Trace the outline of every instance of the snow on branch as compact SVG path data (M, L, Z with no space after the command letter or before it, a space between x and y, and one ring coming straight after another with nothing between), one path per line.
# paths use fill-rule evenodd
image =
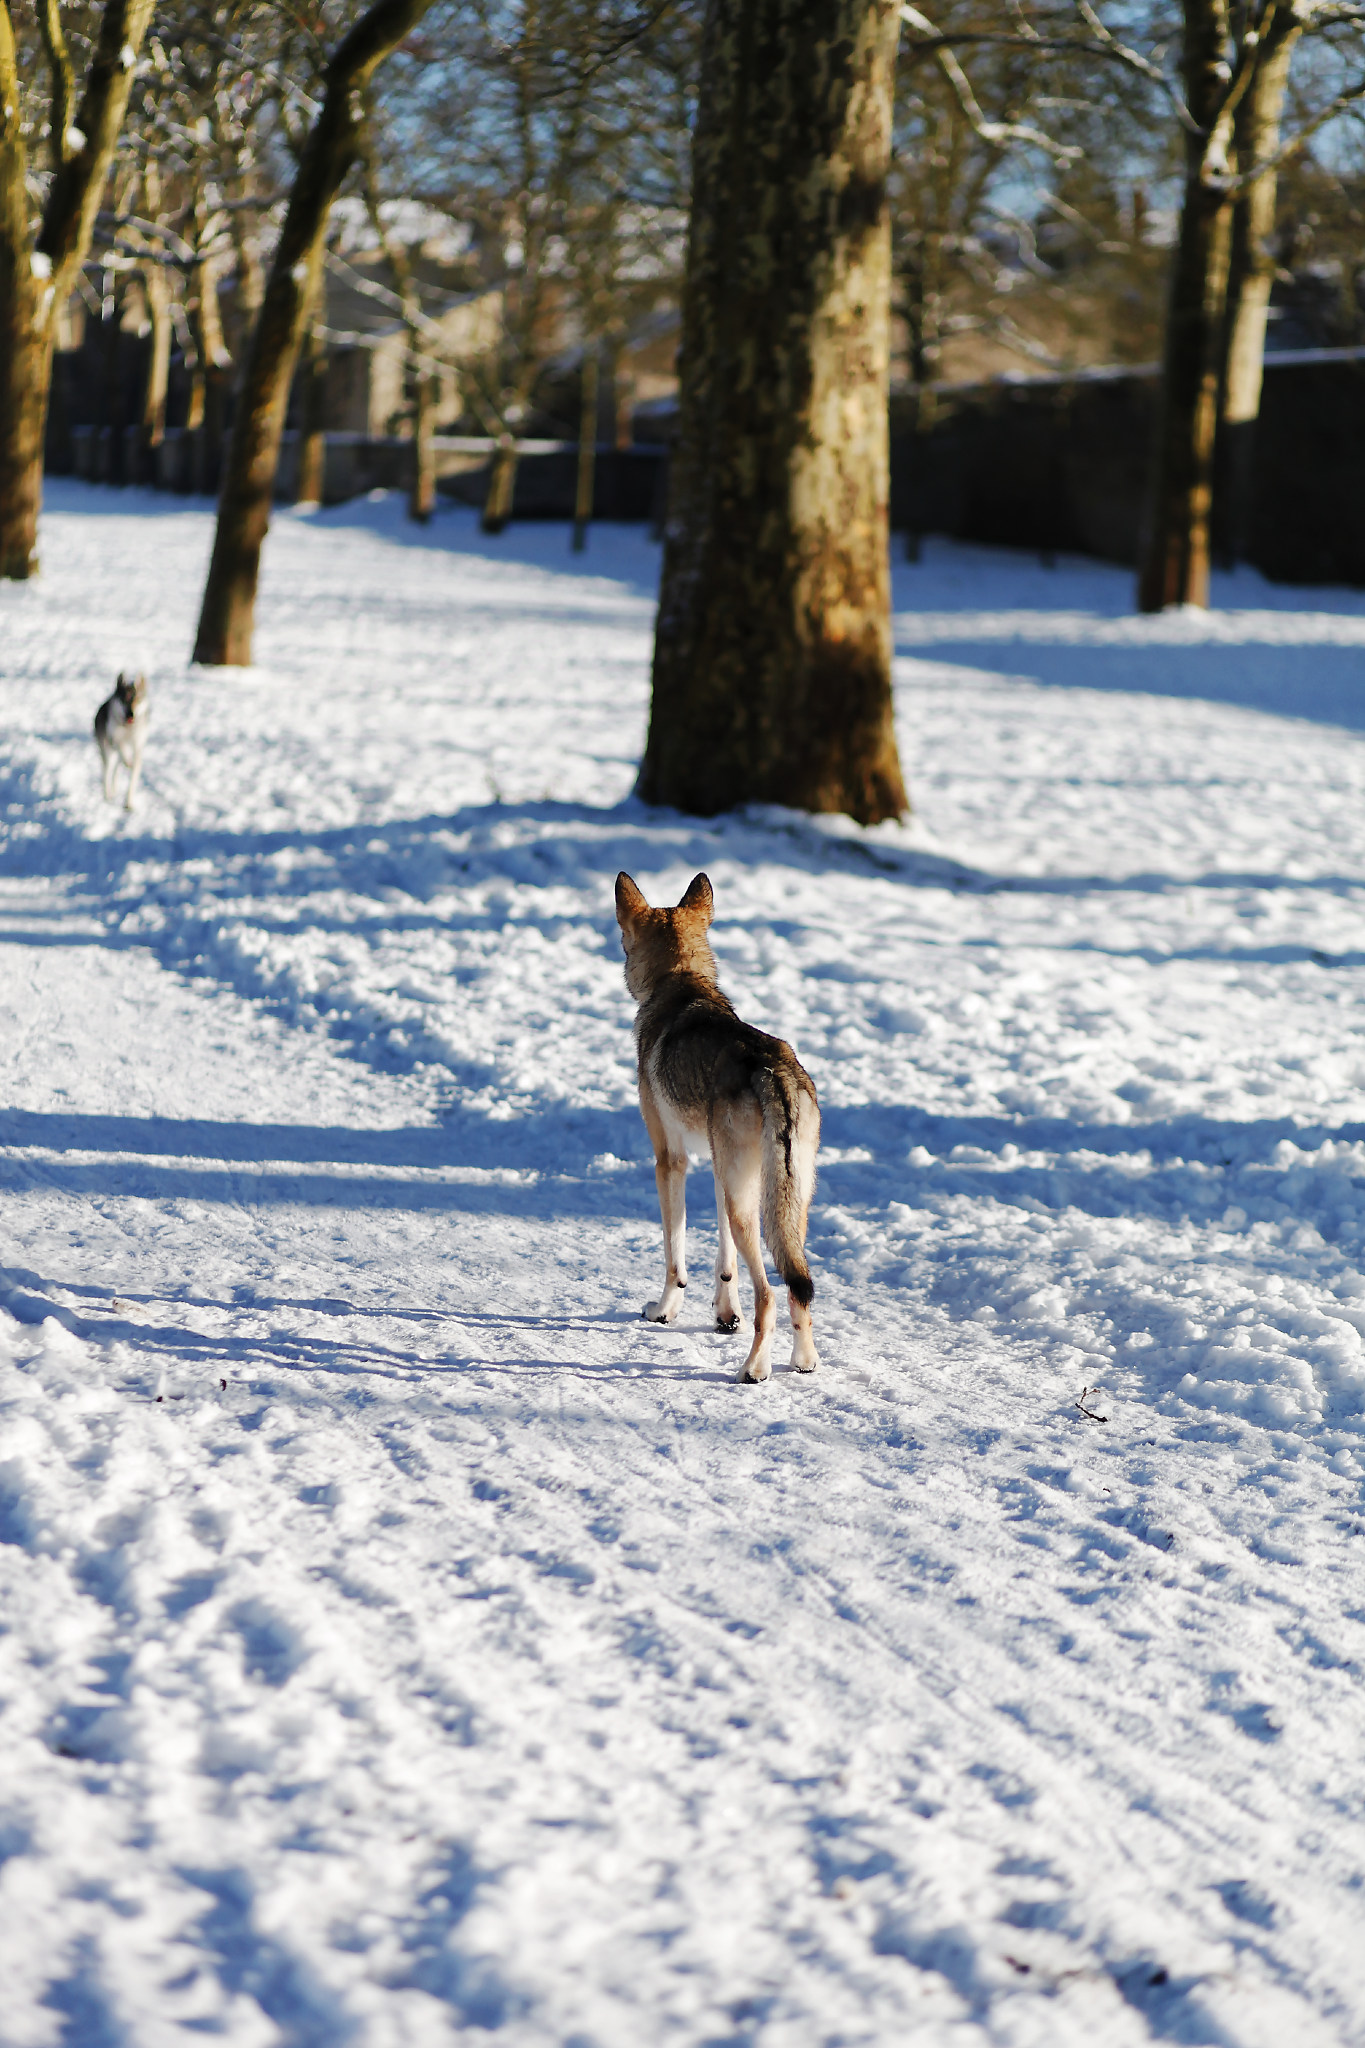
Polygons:
M966 75L947 42L939 41L935 54L971 127L978 136L993 147L1004 148L1016 143L1041 149L1060 165L1070 164L1084 154L1078 146L1061 144L1041 130L1022 122L989 120L981 109ZM902 6L902 19L925 35L937 38L935 26L911 4Z

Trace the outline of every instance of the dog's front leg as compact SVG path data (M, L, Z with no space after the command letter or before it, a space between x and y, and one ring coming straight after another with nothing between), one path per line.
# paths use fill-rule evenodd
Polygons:
M103 774L103 794L106 802L114 802L114 779L117 757L112 747L101 746L101 755Z
M125 811L131 811L134 806L134 799L142 763L142 746L135 741L128 764L129 776L124 805Z
M664 1239L665 1259L665 1284L659 1301L646 1304L644 1314L647 1319L660 1323L671 1323L678 1313L686 1286L685 1180L687 1168L687 1156L666 1148L656 1154L655 1169Z
M686 1153L672 1144L648 1079L642 1071L639 1092L641 1112L653 1146L665 1252L665 1280L660 1300L644 1305L645 1319L666 1324L674 1320L679 1310L686 1285L685 1200Z

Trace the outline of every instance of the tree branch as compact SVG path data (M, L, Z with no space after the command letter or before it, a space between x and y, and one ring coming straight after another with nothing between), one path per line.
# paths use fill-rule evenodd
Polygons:
M968 79L951 48L946 43L935 49L937 59L970 126L982 140L995 147L1003 148L1014 142L1040 148L1061 166L1073 162L1084 153L1079 147L1058 144L1042 131L1020 122L996 122L988 120L975 97ZM934 35L933 25L910 4L902 5L902 19L911 26Z
M65 161L79 149L85 138L71 127L75 92L74 71L61 24L58 0L40 0L37 9L40 32L47 58L51 77L51 96L50 129L54 169L59 171Z
M967 31L940 33L913 5L902 6L901 17L915 31L914 47L930 55L949 48L985 46L1097 57L1119 63L1157 86L1170 102L1182 126L1194 134L1203 134L1174 83L1159 67L1121 43L1094 17L1101 36L1093 41L1074 36L1052 37L1032 33L1004 34L994 31Z
M137 58L153 9L153 0L105 0L99 32L74 127L82 135L79 148L63 158L54 176L37 241L37 252L48 259L54 288L50 305L62 306L90 243L97 209L124 117Z

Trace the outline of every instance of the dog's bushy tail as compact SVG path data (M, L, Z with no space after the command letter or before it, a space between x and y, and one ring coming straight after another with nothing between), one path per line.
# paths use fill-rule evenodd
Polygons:
M779 1065L764 1069L756 1083L763 1116L763 1156L761 1190L762 1229L780 1274L795 1302L809 1308L815 1289L804 1252L808 1213L814 1190L819 1133L819 1107L808 1083Z

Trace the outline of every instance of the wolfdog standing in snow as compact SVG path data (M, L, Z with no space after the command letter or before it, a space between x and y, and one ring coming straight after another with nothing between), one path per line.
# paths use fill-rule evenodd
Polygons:
M736 1244L749 1268L755 1296L754 1338L739 1379L760 1382L770 1377L776 1310L760 1247L759 1220L787 1289L794 1336L791 1366L807 1373L818 1365L810 1309L814 1288L803 1250L819 1140L819 1111L815 1088L788 1045L743 1023L717 985L717 967L706 935L713 918L713 890L707 875L696 875L676 908L652 908L632 878L621 873L615 891L628 988L640 1006L636 1025L641 1110L652 1141L665 1244L666 1274L663 1294L643 1312L656 1323L673 1322L686 1286L685 1179L689 1150L709 1150L714 1172L719 1230L714 1302L717 1329L733 1331L740 1321Z
M131 678L121 672L113 692L99 707L94 719L94 733L103 768L103 790L106 801L113 801L117 767L120 762L129 770L124 808L131 811L141 768L148 718L146 678L141 673Z

